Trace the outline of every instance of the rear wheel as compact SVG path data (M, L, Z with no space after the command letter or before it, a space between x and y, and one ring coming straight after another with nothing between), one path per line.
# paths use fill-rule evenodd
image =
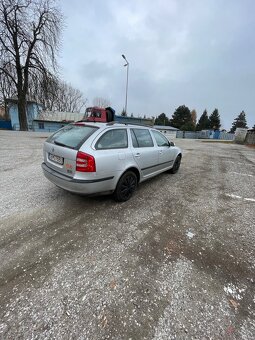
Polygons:
M174 174L179 170L181 162L181 157L179 154L176 159L172 168L171 170L170 168L170 173Z
M127 171L127 172L123 174L121 178L120 178L115 190L114 195L115 200L119 202L124 202L130 199L137 187L137 177L134 172L130 171Z

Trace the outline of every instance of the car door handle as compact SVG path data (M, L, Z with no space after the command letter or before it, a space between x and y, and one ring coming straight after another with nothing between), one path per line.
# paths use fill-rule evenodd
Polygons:
M161 150L158 152L161 154L164 152Z
M137 153L133 156L137 157L140 157L140 153Z

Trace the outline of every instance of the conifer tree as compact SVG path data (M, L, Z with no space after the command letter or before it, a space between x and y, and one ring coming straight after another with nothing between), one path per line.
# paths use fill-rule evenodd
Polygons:
M198 122L196 128L197 131L205 130L209 129L210 125L209 116L208 118L207 110L205 109Z
M193 131L195 128L195 126L192 120L191 112L190 112L189 108L184 105L182 105L177 108L172 116L172 117L170 120L170 125L176 128L178 128L185 131Z
M230 132L233 133L236 131L236 128L248 128L247 126L246 115L244 111L243 111L234 119L234 123L233 121L232 126Z
M219 109L215 109L209 117L209 125L210 129L219 130L221 126L220 120L220 116L218 110Z

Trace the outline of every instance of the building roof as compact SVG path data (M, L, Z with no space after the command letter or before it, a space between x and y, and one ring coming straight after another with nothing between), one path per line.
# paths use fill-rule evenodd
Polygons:
M65 122L72 122L82 120L84 113L70 112L49 111L48 111L41 111L37 119L43 121Z
M156 125L152 126L156 129L161 130L175 131L179 131L179 129L177 128L171 127L173 126L167 126Z

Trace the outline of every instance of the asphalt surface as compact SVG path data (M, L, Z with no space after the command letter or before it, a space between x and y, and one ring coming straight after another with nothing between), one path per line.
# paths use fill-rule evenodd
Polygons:
M255 339L255 149L227 143L212 143L193 140L176 140L176 144L183 148L183 160L179 172L175 175L163 174L140 185L134 197L126 203L115 203L111 196L90 198L74 195L54 186L44 178L41 170L43 134L0 131L0 339L213 339Z

